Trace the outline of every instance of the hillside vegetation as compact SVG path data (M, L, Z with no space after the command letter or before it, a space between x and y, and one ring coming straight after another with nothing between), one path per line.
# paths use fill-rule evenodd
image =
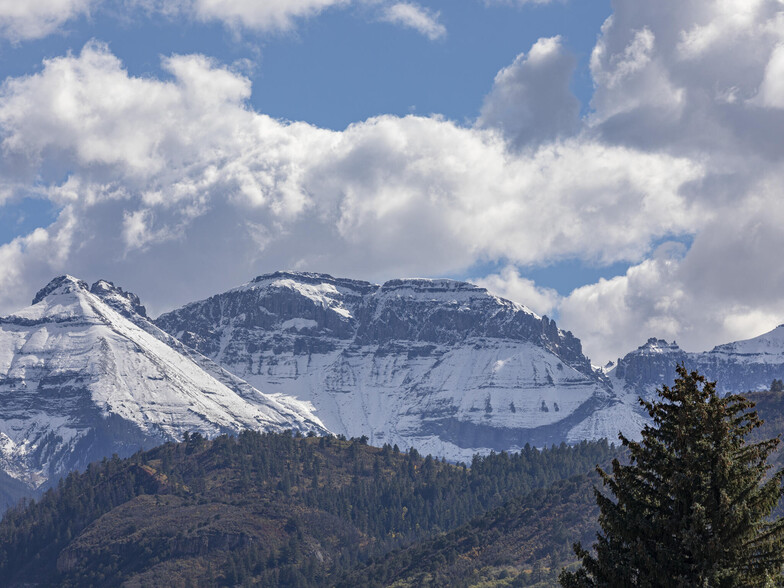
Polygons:
M0 524L0 576L7 585L117 586L279 585L300 586L352 585L351 576L394 551L433 539L441 542L423 548L429 553L448 541L457 541L456 554L466 543L456 535L443 535L493 510L486 522L475 523L472 541L487 543L510 530L495 527L511 513L520 524L531 528L531 539L522 551L512 535L502 560L479 559L477 566L502 564L512 571L561 561L569 545L583 535L582 526L575 533L573 513L585 514L579 497L565 502L563 492L590 496L586 486L557 486L552 490L535 491L590 470L598 463L606 463L617 451L605 443L588 443L475 458L468 468L388 447L376 448L357 440L246 432L236 437L223 436L209 442L198 435L123 459L115 458L90 466L84 474L71 474L39 501L10 510ZM552 506L568 511L560 524ZM491 535L481 534L492 527Z
M599 476L578 475L516 498L449 533L377 559L345 576L338 585L342 588L357 586L383 586L408 587L443 586L458 588L472 586L556 586L559 570L575 561L571 544L578 540L588 542L595 540L598 510L592 490Z

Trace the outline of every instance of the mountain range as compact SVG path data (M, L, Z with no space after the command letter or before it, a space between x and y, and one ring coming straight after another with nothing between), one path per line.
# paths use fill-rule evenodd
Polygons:
M673 379L679 361L719 381L721 391L760 390L784 375L784 326L754 339L721 345L705 353L686 353L674 343L652 338L608 369L595 369L583 353L579 339L550 320L472 284L450 280L405 279L378 284L311 273L279 272L259 277L242 286L151 319L138 297L104 280L89 285L68 275L57 278L36 294L32 306L0 319L0 494L10 503L21 490L46 487L65 473L113 453L125 455L196 431L207 437L248 428L269 431L289 429L367 438L374 445L388 444L467 462L473 454L603 438L616 439L619 431L635 438L647 420L636 401Z
M706 352L695 353L685 352L676 343L654 338L650 339L636 350L619 359L607 374L625 388L645 397L650 397L656 388L675 379L675 365L682 363L716 381L718 392L727 393L767 390L773 379L781 379L784 372L784 325L780 325L773 330L752 339L719 345Z
M547 318L538 316L523 306L495 296L472 284L447 280L395 280L379 285L316 274L279 273L259 277L244 286L162 315L155 324L261 390L277 392L311 402L328 430L351 437L368 436L371 444L389 443L456 460L469 460L474 453L575 440L584 437L574 429L591 428L600 437L618 434L614 428L601 428L597 415L614 401L608 380L593 370L577 339Z

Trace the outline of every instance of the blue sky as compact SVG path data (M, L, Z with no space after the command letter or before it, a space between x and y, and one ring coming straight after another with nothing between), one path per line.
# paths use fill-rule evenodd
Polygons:
M40 69L42 59L80 50L90 39L105 41L133 75L161 75L160 55L202 53L228 64L248 59L246 73L254 82L253 105L257 109L280 119L301 120L336 130L378 114L437 113L454 120L475 119L496 73L541 37L563 36L565 44L581 61L573 83L574 91L587 109L593 87L587 64L601 25L612 11L607 0L580 0L539 5L486 5L479 1L419 3L436 14L447 30L445 37L433 41L414 30L379 21L377 12L367 7L332 8L317 17L301 20L294 30L265 32L227 30L225 25L146 15L138 10L120 16L106 6L95 10L90 18L84 16L67 22L60 31L40 39L4 43L0 57L3 77L23 75Z
M644 3L634 0L482 0L415 2L388 0L226 0L40 0L16 10L0 7L0 141L0 312L21 307L52 275L68 272L88 280L107 278L139 294L155 313L234 286L262 272L290 268L377 280L413 275L470 279L552 317L579 336L596 362L612 358L654 336L675 339L691 350L755 335L782 322L784 274L774 255L784 240L779 229L784 92L783 8L778 0L666 0Z

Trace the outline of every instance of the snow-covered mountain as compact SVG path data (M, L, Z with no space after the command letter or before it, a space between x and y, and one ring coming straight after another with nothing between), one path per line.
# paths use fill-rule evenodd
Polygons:
M240 287L161 316L155 324L261 390L279 392L312 403L324 424L333 432L353 436L368 435L372 444L390 443L453 459L468 459L476 452L513 449L526 443L537 444L616 436L620 428L631 434L643 421L636 408L615 399L607 378L592 369L578 339L523 306L494 296L476 285L450 280L395 280L379 285L320 274L280 272L259 277Z
M115 453L128 454L141 447L181 438L184 431L197 431L207 436L249 428L272 430L294 429L323 431L323 426L307 403L278 395L264 394L172 338L149 321L138 298L102 280L91 286L68 275L54 280L35 295L32 306L0 320L0 470L34 488L73 469L83 468L90 462Z
M208 436L244 428L318 430L358 437L366 434L374 444L389 443L456 460L469 460L474 453L605 437L615 439L619 431L636 438L646 419L637 403L638 394L648 397L663 383L672 383L679 361L717 381L722 392L766 389L774 378L784 378L784 326L754 339L719 346L706 353L686 353L674 343L653 339L624 357L609 372L593 369L578 340L549 319L471 284L449 280L395 280L379 285L320 274L278 272L164 315L153 323L138 298L103 280L89 286L67 275L56 279L39 292L30 307L0 320L0 493L18 494L17 480L33 488L112 453L124 454L196 431Z
M649 339L645 344L618 360L617 365L607 373L617 389L629 390L648 398L663 384L671 385L676 375L675 368L682 361L689 370L697 370L711 380L717 381L717 389L724 394L768 389L773 379L784 379L784 324L771 331L751 339L719 345L706 352L685 352L677 344L654 338Z

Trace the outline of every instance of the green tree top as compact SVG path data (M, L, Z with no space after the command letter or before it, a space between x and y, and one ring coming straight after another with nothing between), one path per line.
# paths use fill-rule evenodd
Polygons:
M592 554L577 544L574 548L583 565L575 572L563 571L559 579L563 587L609 586L724 587L773 585L773 578L780 580L784 556L784 520L769 521L770 514L782 495L782 470L769 477L767 458L779 444L779 438L748 444L745 437L762 423L750 402L738 394L720 398L713 383L695 372L689 373L681 364L673 388L663 386L654 402L640 401L653 419L653 426L645 426L640 443L619 436L629 451L629 466L613 460L611 475L597 468L615 500L595 488L601 531Z

